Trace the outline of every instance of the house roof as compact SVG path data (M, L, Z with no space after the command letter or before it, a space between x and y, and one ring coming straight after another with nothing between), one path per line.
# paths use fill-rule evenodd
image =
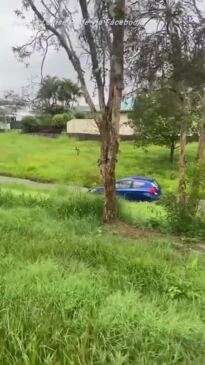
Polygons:
M133 98L129 98L123 101L122 100L121 107L121 112L128 112L132 110L134 102ZM75 108L75 112L78 113L89 113L90 111L90 107L87 105L76 105ZM97 111L100 111L100 109L98 105L95 106Z
M129 99L124 99L126 100L122 101L121 106L121 111L124 112L122 111L126 112L131 111L133 108L134 103L134 99L132 98L127 98Z

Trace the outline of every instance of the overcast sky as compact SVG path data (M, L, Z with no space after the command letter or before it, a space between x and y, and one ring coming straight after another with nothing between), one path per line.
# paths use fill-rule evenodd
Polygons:
M23 44L29 38L29 30L25 27L24 22L17 18L14 12L19 6L21 4L21 0L0 0L0 48L1 52L0 59L0 97L5 90L12 89L20 93L22 87L28 86L31 82L31 80L40 81L41 56L38 53L31 58L30 66L27 70L24 64L18 63L12 51L12 47ZM61 77L66 77L76 81L76 76L71 64L70 66L63 50L58 54L54 51L50 51L47 57L47 60L45 66L45 74L54 75ZM197 3L200 4L201 9L205 10L205 0L197 0Z
M41 58L39 54L37 54L31 58L30 66L27 70L24 64L18 63L12 51L12 46L21 45L26 40L28 40L29 33L27 28L23 25L23 21L17 18L14 12L15 10L21 2L20 0L0 0L0 48L1 52L0 59L0 97L5 90L12 89L20 93L22 87L29 85L31 79L34 80L38 80L40 75L41 62ZM67 59L63 51L57 54L56 52L50 50L45 67L45 73L51 75L57 75L61 77L66 77L76 81L76 77L71 65L69 66Z

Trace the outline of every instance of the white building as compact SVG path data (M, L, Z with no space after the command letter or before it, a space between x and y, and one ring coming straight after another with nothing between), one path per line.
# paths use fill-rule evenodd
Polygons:
M99 139L99 131L94 120L95 119L73 119L67 123L67 131L68 135L82 139ZM121 106L120 130L119 133L121 138L127 140L134 138L134 132L133 128L129 125L129 113L132 108L131 102L123 102ZM89 107L85 105L80 105L76 107L76 113L89 113ZM95 110L100 110L97 106Z
M3 120L0 120L0 131L6 131L11 129L11 123L7 120L5 118L4 122Z

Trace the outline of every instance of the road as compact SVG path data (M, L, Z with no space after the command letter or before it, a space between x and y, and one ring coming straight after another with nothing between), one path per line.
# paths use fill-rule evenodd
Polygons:
M16 177L0 176L0 184L16 184L39 188L46 189L54 189L60 186L60 184L54 183L38 182L27 179L18 178ZM69 190L74 191L87 192L88 190L88 189L84 187L70 186L72 185L62 184Z

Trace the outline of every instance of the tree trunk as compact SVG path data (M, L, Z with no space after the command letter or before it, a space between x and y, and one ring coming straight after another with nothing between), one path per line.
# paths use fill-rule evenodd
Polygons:
M170 152L170 161L173 165L174 159L175 146L175 142L173 141L171 141Z
M203 161L205 152L205 94L202 100L202 119L201 130L199 140L197 154L197 162L199 165Z
M202 172L204 159L205 151L205 94L202 100L202 118L201 123L200 134L199 138L198 145L196 160L196 169L193 178L192 184L192 188L193 200L197 201L198 197L199 199L200 188L202 181Z
M110 224L114 222L117 218L117 204L115 182L115 171L119 146L118 137L115 130L112 125L112 120L106 120L102 122L101 141L101 152L100 169L103 180L105 192L104 213L104 222Z
M186 131L184 129L181 131L180 140L180 152L179 171L179 202L184 205L186 202L186 180L185 176L186 168L186 139L187 139L186 135Z
M103 113L100 127L101 143L101 153L100 168L103 179L105 192L104 217L104 222L111 224L117 219L117 207L115 181L115 170L119 145L119 136L120 114L122 95L124 75L124 30L123 21L120 26L120 20L124 21L125 13L125 0L115 0L114 15L113 20L118 20L118 24L112 26L113 40L111 53L110 78L108 103Z

